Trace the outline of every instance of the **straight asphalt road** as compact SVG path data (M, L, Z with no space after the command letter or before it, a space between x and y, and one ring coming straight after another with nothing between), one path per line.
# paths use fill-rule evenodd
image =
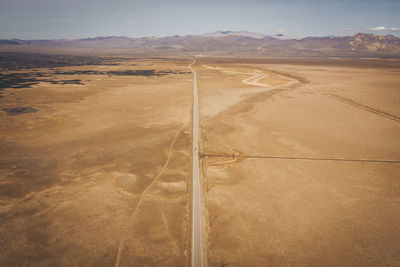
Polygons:
M201 207L200 192L199 169L198 139L198 127L199 123L198 121L199 117L198 112L198 98L197 79L197 75L196 71L192 67L192 65L195 64L195 60L189 65L189 69L193 72L194 77L193 90L193 188L192 193L193 197L192 202L192 267L202 267L202 246L201 223Z

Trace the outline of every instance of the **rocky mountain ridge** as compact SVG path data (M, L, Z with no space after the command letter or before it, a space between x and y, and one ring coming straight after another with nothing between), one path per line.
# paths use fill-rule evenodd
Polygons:
M353 54L359 52L363 54L374 53L382 53L400 55L400 38L392 35L383 36L371 34L360 33L353 36L349 36L341 37L337 36L319 37L308 37L299 39L289 38L282 36L272 36L264 35L242 31L237 32L231 31L222 31L207 34L180 36L131 38L122 36L99 37L70 40L66 39L50 40L22 40L16 39L0 40L0 51L7 51L7 48L13 51L18 50L13 48L18 47L27 49L36 47L49 48L55 47L59 48L92 49L109 49L129 51L136 53L156 52L156 54L175 53L189 53L212 54L216 53L225 54L236 54L240 55L245 54L269 54L280 55L293 53L342 54Z

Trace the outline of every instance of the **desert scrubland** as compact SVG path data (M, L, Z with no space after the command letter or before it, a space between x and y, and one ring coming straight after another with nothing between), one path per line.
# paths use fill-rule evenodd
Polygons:
M207 262L211 266L378 266L383 265L394 266L400 264L398 249L400 245L400 236L397 230L400 226L400 180L400 138L400 69L392 62L358 62L327 60L308 61L272 60L273 65L267 60L232 60L202 59L197 67L199 83L202 138L201 142L202 152L203 188L205 204L204 208ZM360 162L351 160L365 159L390 160L395 162ZM246 82L256 75L264 75L255 85ZM269 156L288 157L293 159L274 159ZM340 158L346 161L326 160L331 158ZM297 159L311 156L314 160Z
M398 60L354 59L250 59L197 57L194 66L198 79L200 126L200 150L203 254L205 266L392 266L399 265L400 189L400 65ZM193 76L188 67L193 57L163 59L41 56L37 58L8 55L2 64L0 91L0 266L191 266L192 213L192 122Z
M0 266L133 266L141 265L154 266L185 266L189 264L190 248L189 243L190 237L191 131L192 74L187 68L188 62L153 60L84 60L71 57L55 59L51 57L32 60L18 58L17 63L10 59L2 70L0 126Z

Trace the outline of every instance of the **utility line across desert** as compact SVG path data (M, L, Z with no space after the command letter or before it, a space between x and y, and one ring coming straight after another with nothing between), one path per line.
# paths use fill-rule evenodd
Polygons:
M395 121L400 122L400 117L395 116L395 115L382 111L363 105L353 101L353 100L348 99L340 97L336 95L328 94L326 94L326 96L356 107L363 109L370 112L387 118Z
M341 158L319 157L300 157L284 156L262 155L246 155L226 154L222 154L200 153L201 158L202 157L220 157L243 158L259 158L270 159L293 160L298 160L321 161L331 161L354 162L359 162L382 163L387 163L400 164L400 160L382 159L367 159L345 158Z

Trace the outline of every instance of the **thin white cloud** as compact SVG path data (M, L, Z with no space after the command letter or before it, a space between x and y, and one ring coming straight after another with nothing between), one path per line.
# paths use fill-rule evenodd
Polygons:
M381 31L386 30L386 27L382 26L376 26L378 27L373 27L368 29L368 30L373 31Z
M400 31L400 27L388 27L382 26L378 26L376 27L368 28L369 31Z

